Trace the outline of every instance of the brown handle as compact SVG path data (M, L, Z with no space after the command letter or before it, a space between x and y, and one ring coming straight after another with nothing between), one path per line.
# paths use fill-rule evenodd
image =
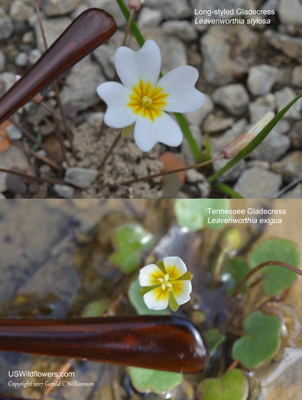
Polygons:
M72 23L53 44L42 56L10 90L1 97L0 102L0 125L16 111L70 67L103 43L112 36L116 29L116 24L112 16L105 11L93 8L84 12L77 18Z
M125 317L113 317L48 320L0 320L0 350L22 352L73 358L85 358L91 360L118 364L126 366L131 366L186 373L194 373L202 371L207 363L208 355L207 345L198 330L193 323L185 319L173 316L129 316Z

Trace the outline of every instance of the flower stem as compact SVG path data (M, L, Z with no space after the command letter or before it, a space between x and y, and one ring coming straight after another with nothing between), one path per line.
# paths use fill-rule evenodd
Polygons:
M0 168L0 172L6 173L18 176L26 179L33 180L40 183L56 184L65 185L65 182L58 180L46 178L43 178L30 175L17 171L9 170L11 169Z
M100 165L99 164L98 170L102 170L107 160L118 143L120 141L122 133L122 130L121 130L115 139L107 153L104 158Z
M195 165L167 171L163 171L163 172L135 179L123 182L119 182L118 184L122 186L124 185L128 185L142 181L153 179L159 177L168 175L176 173L188 171L188 170L200 168L210 164L224 157L222 154L215 158Z
M127 41L127 38L129 34L132 20L133 20L134 14L135 13L134 9L131 9L130 14L128 19L126 28L124 37L123 41L122 46L125 46Z
M302 276L302 271L286 263L278 261L268 261L263 263L262 263L255 267L251 270L245 276L239 284L237 288L231 297L231 300L236 300L236 299L239 295L239 294L247 282L249 278L250 278L257 272L261 269L266 267L269 266L279 266L287 269L301 276Z

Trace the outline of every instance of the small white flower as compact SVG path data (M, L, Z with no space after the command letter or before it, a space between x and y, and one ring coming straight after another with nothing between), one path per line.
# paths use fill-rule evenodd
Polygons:
M158 265L154 264L147 265L140 270L139 279L140 286L142 287L141 291L145 303L148 308L152 310L162 310L170 306L173 311L176 311L179 306L190 300L190 294L192 290L192 285L190 281L192 276L187 270L186 266L182 260L178 257L165 257L162 262L158 262Z
M166 112L177 112L184 113L198 110L204 104L205 96L194 87L198 77L198 72L193 66L181 66L171 71L158 80L161 67L161 58L160 49L154 41L148 39L140 50L136 52L126 47L119 47L115 55L115 67L122 84L115 82L105 82L97 87L97 93L106 103L108 107L104 119L106 124L114 128L124 128L134 124L134 139L138 147L143 151L150 151L158 141L170 146L180 146L183 136L180 127Z

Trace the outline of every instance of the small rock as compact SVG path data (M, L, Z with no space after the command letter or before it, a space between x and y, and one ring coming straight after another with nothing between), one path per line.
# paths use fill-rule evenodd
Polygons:
M24 34L22 38L22 42L26 44L33 44L35 39L34 34L32 31L29 31Z
M204 61L204 69L205 77L207 81L216 85L224 85L232 82L237 78L242 78L248 71L249 67L255 63L255 58L256 52L254 51L258 40L257 35L244 25L228 25L227 29L222 26L211 26L206 34L201 38L201 51Z
M29 63L32 65L36 63L40 58L42 54L40 50L38 49L34 49L30 51L28 58Z
M27 21L27 20L32 13L34 13L34 8L30 1L26 0L14 0L11 5L10 10L10 15L14 22L15 21Z
M183 140L182 144L181 145L181 151L183 155L185 163L189 166L192 165L196 164L195 160L190 147L187 140ZM203 138L201 133L200 126L190 125L190 129L195 140L199 148L201 149L202 145Z
M248 79L247 81L248 87L251 93L256 96L263 95L269 93L277 79L279 71L278 68L263 64L258 66L252 67L250 68L249 73Z
M10 138L10 139L14 140L18 140L22 138L22 134L18 127L14 125L11 125L6 128L7 133Z
M28 61L28 57L26 53L24 52L20 52L15 59L15 64L18 66L23 67L27 65Z
M70 199L74 197L75 190L71 186L65 185L63 185L55 184L53 187L55 191L60 197Z
M193 41L197 39L197 33L190 22L188 21L168 21L164 23L163 23L162 27L163 31L164 34L173 36L178 38L186 42L188 42Z
M64 180L66 182L82 189L88 188L94 181L96 178L98 174L98 170L86 169L77 167L73 167L67 169Z
M249 101L249 97L247 92L243 85L239 84L230 84L217 89L215 91L212 96L213 99L216 104L221 106L229 112L234 115L238 116L242 115L245 111L248 105Z
M253 160L249 160L247 163L247 167L250 168L255 168L253 167L260 168L268 170L270 169L270 163L265 161Z
M264 37L267 39L269 44L277 49L282 51L287 56L296 60L302 64L302 38L293 37L269 30L264 33Z
M4 72L0 74L0 95L4 94L7 91L15 84L15 74L8 72Z
M260 105L255 102L251 102L249 105L249 109L250 119L252 124L255 124L263 118L269 111L274 111L270 108L272 107L264 106Z
M189 4L187 0L160 0L162 1L154 0L148 0L147 5L152 8L160 10L166 19L184 19L191 16L192 14L192 9Z
M140 12L138 19L138 25L140 28L145 27L156 27L159 25L163 18L162 12L160 10L148 8L149 7L143 7Z
M72 22L72 18L64 17L62 18L42 19L42 22L46 37L48 46L52 45L54 42ZM42 38L39 24L36 19L34 25L38 49L42 52L46 51L45 50L44 44Z
M279 9L279 17L283 25L291 24L295 25L302 26L302 5L300 1L298 0L280 0Z
M301 183L297 185L296 185L294 189L288 191L283 195L280 197L283 199L301 199L302 197L302 185Z
M297 96L295 92L292 88L288 87L285 87L279 91L275 92L277 104L277 111L279 112L289 103ZM300 107L300 102L298 101L288 110L285 116L285 117L289 118L300 119L301 117Z
M91 126L98 127L98 128L102 125L104 118L104 113L102 112L88 112L83 114L84 118Z
M200 126L202 122L214 109L214 105L212 100L210 96L209 95L205 95L205 102L201 109L194 112L188 113L186 115L187 121L188 119L189 124L193 125Z
M3 168L7 169L18 168L22 170L26 170L29 166L27 159L23 151L16 147L12 145L11 145L7 151L0 153L0 167ZM2 173L1 171L0 176L0 192L3 192L8 189L6 183L7 173Z
M81 0L40 0L41 4L41 7L46 15L49 16L54 16L65 15L74 11L81 2Z
M208 133L215 133L223 131L229 128L233 125L234 121L234 119L230 118L222 118L212 114L204 121L203 126L203 132Z
M234 190L240 194L245 198L253 199L258 198L262 199L265 198L270 198L274 197L280 188L282 184L282 177L275 173L259 168L250 168L243 173L235 185Z
M296 149L302 149L302 122L301 120L296 122L289 135L290 138L293 146Z
M272 164L272 170L282 175L284 179L286 182L290 182L302 176L302 152L300 151L295 151L285 157L280 161Z
M293 85L294 85L300 88L302 87L302 65L298 65L300 66L296 66L293 70L291 80Z
M90 60L90 56L87 56L74 66L71 71L66 80L66 84L61 92L61 96L63 103L70 104L78 110L84 110L98 103L100 99L96 93L96 89L98 85L105 81L105 78L102 74L100 66Z
M0 41L3 40L8 39L12 34L14 30L14 28L13 23L11 19L5 12L4 8L0 7Z
M204 182L205 178L203 174L202 174L195 169L194 169L187 171L187 175L186 178L187 182L195 184L199 182Z
M2 72L4 70L6 61L5 55L1 49L0 52L0 72Z
M88 9L89 9L88 5L84 4L80 4L71 15L73 19L75 19L81 14Z

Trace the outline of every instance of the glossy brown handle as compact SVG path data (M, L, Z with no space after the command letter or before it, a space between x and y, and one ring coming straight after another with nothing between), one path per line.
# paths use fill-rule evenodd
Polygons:
M91 360L118 364L126 366L131 366L177 372L190 373L196 373L202 371L207 363L208 355L207 345L200 333L193 323L185 319L173 316L128 316L126 317L113 317L48 320L0 320L0 350L24 352L72 358L85 358Z
M112 36L116 29L116 24L112 16L105 11L93 8L84 12L77 18L72 23L53 44L41 57L11 89L0 98L0 125L16 111L70 67L103 43Z

